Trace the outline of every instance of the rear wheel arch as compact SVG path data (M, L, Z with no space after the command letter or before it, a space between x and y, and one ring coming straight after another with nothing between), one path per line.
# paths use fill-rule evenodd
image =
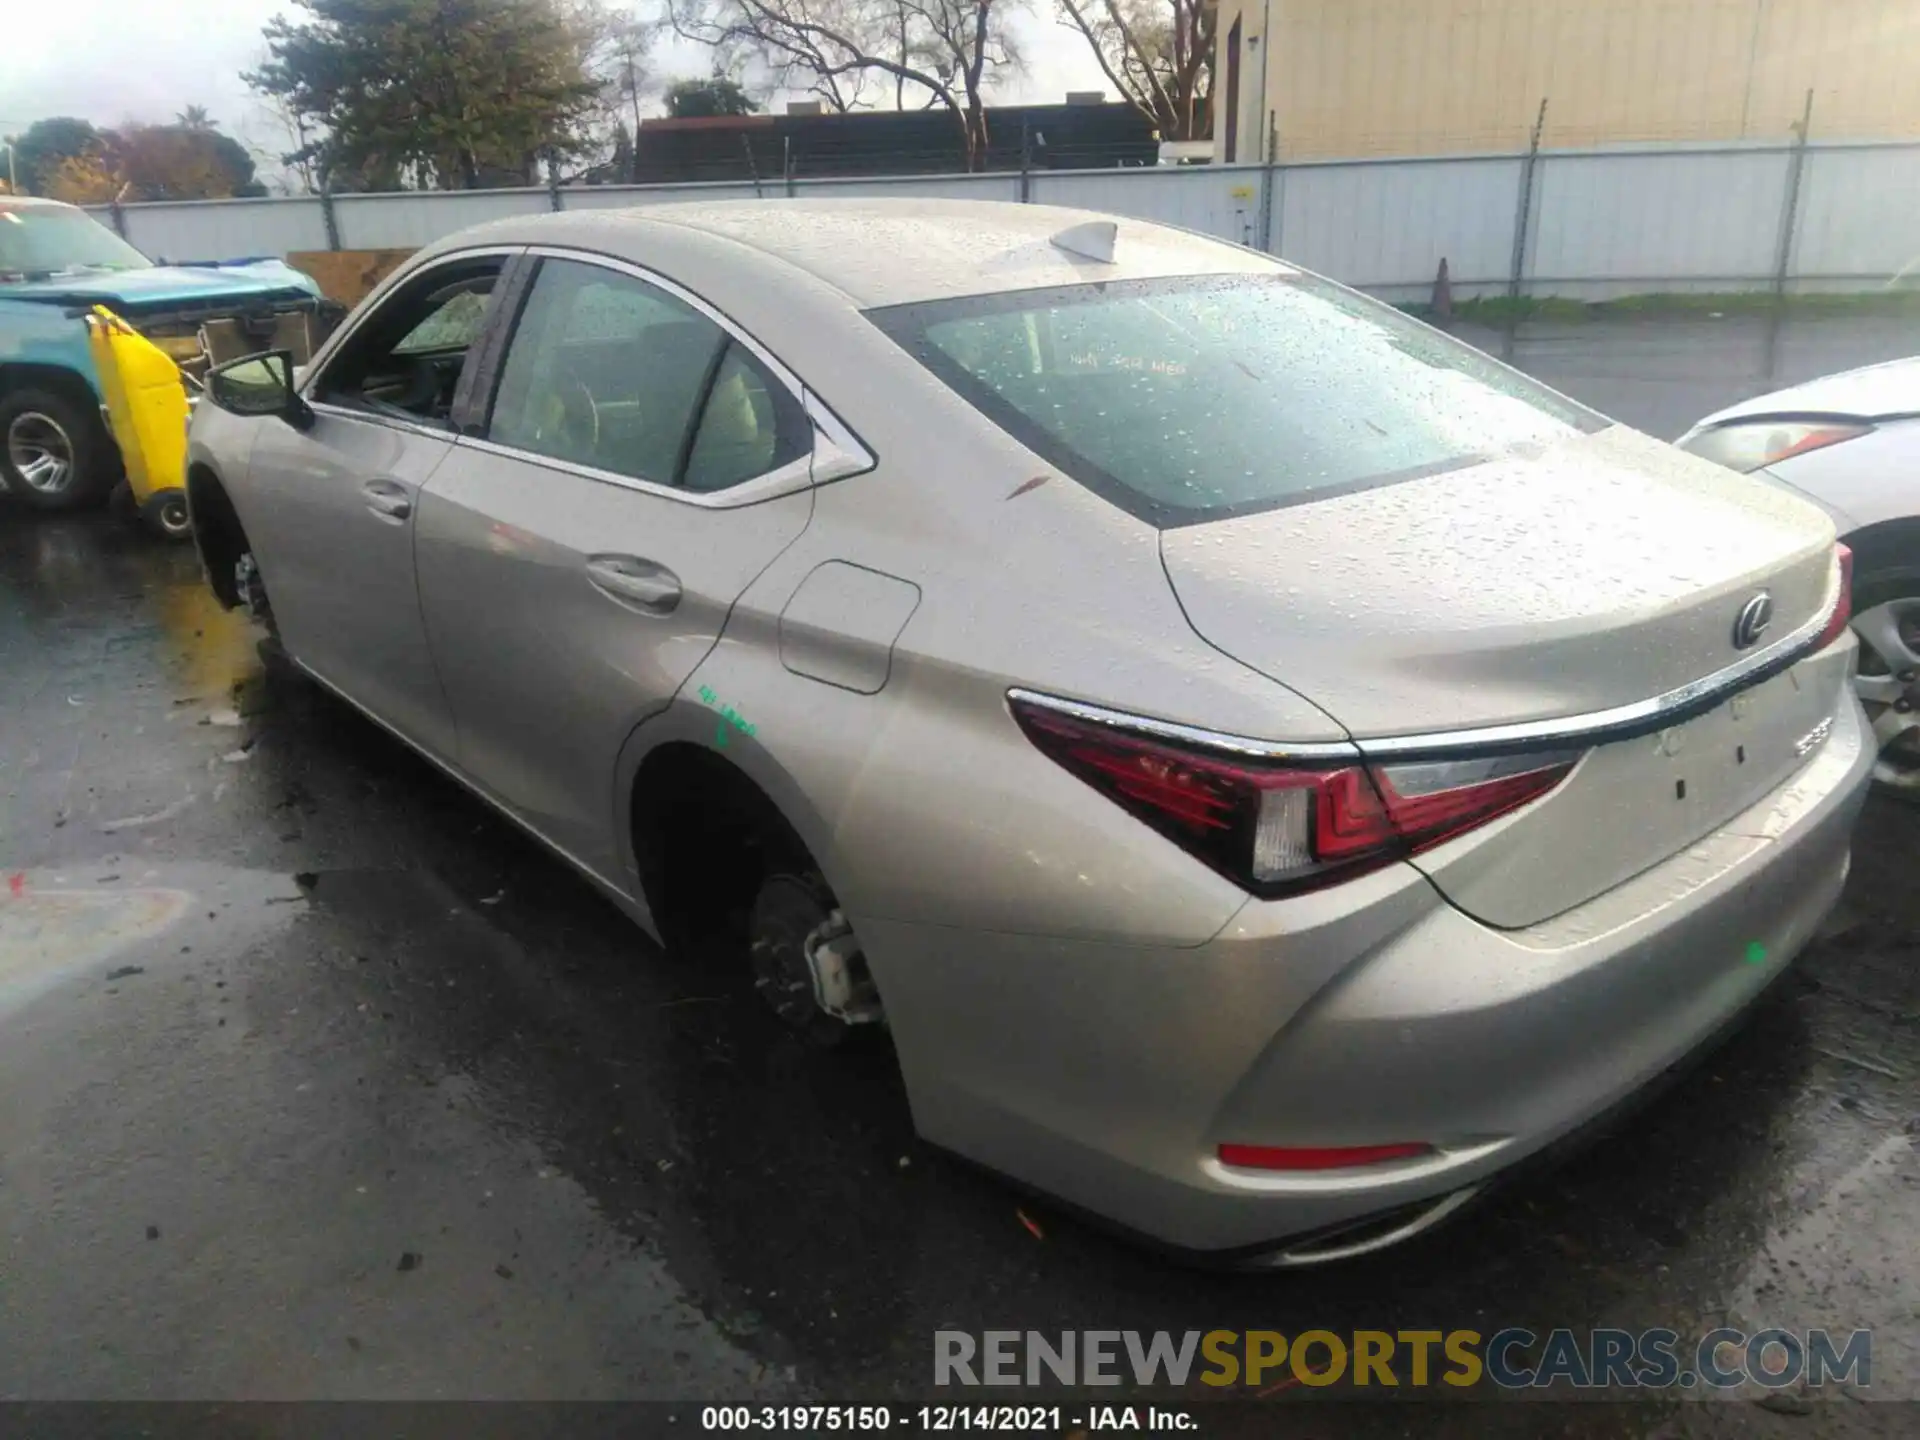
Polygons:
M1913 730L1901 722L1902 715L1910 717L1920 695L1911 670L1901 668L1916 648L1913 635L1916 602L1920 604L1920 518L1905 517L1866 526L1841 538L1854 550L1852 606L1860 646L1854 683L1875 730L1879 751L1874 770L1875 792L1911 805L1920 802L1920 769ZM1861 619L1886 608L1905 650L1889 653L1884 619Z
M633 778L629 817L640 886L662 942L671 950L712 962L752 983L755 990L791 1032L811 1047L835 1048L882 1016L880 996L866 955L821 864L779 803L747 770L696 739L672 738L649 750Z
M0 363L0 401L19 390L34 389L55 393L86 407L97 417L103 398L81 373L67 367L35 362L8 361Z
M635 769L628 793L627 827L642 891L665 943L701 938L702 918L751 901L753 890L772 864L804 865L820 871L820 861L788 814L763 784L739 765L699 741L668 735L648 750Z

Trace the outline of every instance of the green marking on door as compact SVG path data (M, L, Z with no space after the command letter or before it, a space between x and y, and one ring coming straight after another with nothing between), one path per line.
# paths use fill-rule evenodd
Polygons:
M1745 952L1745 960L1747 964L1758 965L1764 963L1767 958L1767 949L1758 939L1748 942Z

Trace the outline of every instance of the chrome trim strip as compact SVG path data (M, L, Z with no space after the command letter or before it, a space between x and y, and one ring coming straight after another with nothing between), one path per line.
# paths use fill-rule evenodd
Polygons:
M816 393L802 383L787 366L716 307L682 285L643 266L598 252L556 245L522 245L483 247L447 253L408 272L409 280L441 266L495 253L564 259L621 273L670 293L706 317L761 361L812 421L815 432L812 453L720 492L695 492L498 443L482 437L456 434L451 428L414 424L386 413L309 400L315 412L387 426L398 431L447 440L457 446L509 458L704 509L721 510L741 508L873 469L877 462L872 453ZM377 305L364 303L350 327L344 326L329 340L328 355L364 324ZM386 295L402 272L396 271L369 300ZM304 379L303 392L313 390L318 368Z
M815 455L803 455L784 465L725 490L709 492L691 491L470 436L449 437L460 448L469 449L701 508L720 510L740 508L813 487ZM816 455L820 448L816 435Z
M1595 742L1624 739L1652 732L1697 716L1733 693L1759 683L1807 656L1828 621L1836 595L1808 622L1767 650L1756 652L1719 671L1646 700L1574 716L1474 729L1362 740L1355 742L1367 758L1402 759L1464 750L1525 749L1576 741Z
M803 391L805 409L816 430L813 479L815 484L823 484L871 471L877 466L877 458L851 429L843 423L810 386Z
M1441 1223L1473 1199L1483 1187L1477 1183L1438 1198L1399 1226L1341 1245L1337 1231L1325 1238L1329 1243L1317 1248L1311 1239L1276 1251L1265 1261L1266 1267L1278 1269L1304 1268L1363 1256L1406 1241ZM1366 1223L1363 1218L1353 1228L1364 1230Z
M637 263L600 252L552 244L533 243L526 246L528 256L571 260L623 273L669 293L701 313L758 358L788 390L828 439L846 455L859 459L863 469L872 469L878 461L871 451L811 388L768 348L705 298L670 278ZM843 471L840 478L857 471ZM683 497L687 492L672 492Z
M688 288L639 264L600 252L549 244L534 243L525 247L529 256L573 261L625 274L664 291L692 307L747 347L781 380L796 400L803 400L805 387L789 368L751 336L745 333L722 311Z
M753 354L809 417L815 430L812 452L764 474L720 491L698 492L552 457L478 436L454 436L457 446L513 459L703 509L726 510L741 508L873 469L877 460L847 425L776 356L714 306L686 287L641 265L599 252L556 245L531 244L523 247L527 256L566 260L623 274L670 294L690 306Z
M1291 743L1265 741L1137 715L1015 687L1007 692L1009 700L1018 701L1064 714L1083 721L1139 735L1145 735L1257 760L1341 761L1350 763L1360 758L1359 750L1351 741Z
M1010 689L1007 697L1100 725L1261 761L1350 761L1361 758L1396 761L1445 757L1463 752L1518 751L1621 740L1656 731L1696 716L1728 696L1785 670L1811 652L1838 599L1837 587L1819 613L1781 641L1712 674L1646 700L1580 715L1478 728L1336 742L1291 743L1261 740L1133 714L1019 688Z

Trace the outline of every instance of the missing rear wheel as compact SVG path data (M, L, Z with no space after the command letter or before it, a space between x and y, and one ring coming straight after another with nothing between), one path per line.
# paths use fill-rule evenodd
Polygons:
M852 929L819 874L778 871L765 877L751 907L748 925L749 952L755 987L781 1020L809 1045L827 1049L846 1043L858 1028L881 1020L878 995Z

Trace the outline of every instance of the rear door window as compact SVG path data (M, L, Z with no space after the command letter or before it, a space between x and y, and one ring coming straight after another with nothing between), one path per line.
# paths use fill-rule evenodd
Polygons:
M1163 527L1216 519L1467 465L1605 425L1607 421L1472 349L1371 300L1310 277L1232 275L1011 292L870 311L881 328L977 408L1047 460L1136 515Z
M505 355L488 437L497 443L644 481L705 492L729 488L806 454L810 436L800 404L721 326L682 299L637 277L584 262L546 258L539 271Z
M681 483L691 491L710 492L726 489L797 459L810 450L810 425L801 407L744 346L731 340L717 368L686 461Z

